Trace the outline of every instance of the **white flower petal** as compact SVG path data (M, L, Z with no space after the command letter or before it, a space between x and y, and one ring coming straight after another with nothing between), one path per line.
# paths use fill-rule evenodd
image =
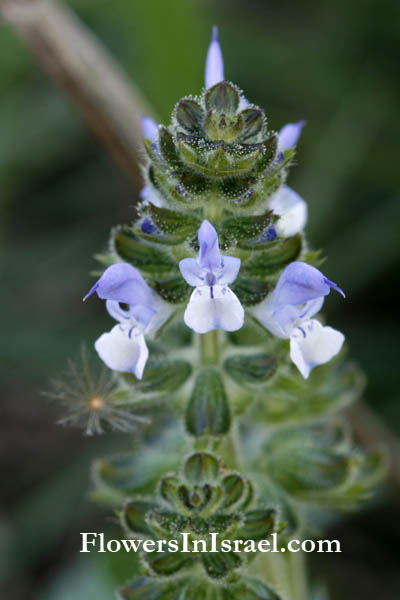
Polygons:
M158 124L151 118L145 115L141 117L143 136L147 139L153 141L157 139L158 135Z
M298 233L303 230L306 224L308 211L306 202L296 192L286 185L282 185L272 196L269 202L269 207L274 213L280 217L275 226L278 235L282 237L290 237Z
M290 355L291 359L305 379L307 379L313 367L323 364L331 360L341 349L345 338L342 333L330 327L325 327L319 322L315 320L310 320L302 323L299 327L295 328L290 337Z
M283 150L289 149L295 146L301 133L302 129L305 124L304 120L294 123L289 123L282 127L279 133L278 142L278 150L285 151Z
M223 267L222 272L220 276L218 276L218 283L228 285L231 283L237 278L240 269L241 263L241 259L236 257L224 256L223 259Z
M145 206L152 204L157 207L160 208L164 207L165 203L163 198L151 185L146 185L140 190L139 194Z
M296 307L288 305L276 310L274 306L272 292L267 298L257 305L252 308L251 311L255 318L268 330L277 337L285 339L289 338L293 330L298 314Z
M134 373L138 380L142 378L143 372L148 356L148 349L142 331L137 328L122 327L117 324L110 332L102 334L95 342L95 348L100 357L109 368L116 371Z
M242 327L244 320L244 310L240 302L236 296L228 287L217 284L211 287L207 286L197 287L192 294L184 314L184 318L186 325L198 333L206 333L215 329L222 329L228 331L234 331Z
M190 286L195 287L203 284L207 272L204 268L200 267L197 261L193 258L185 258L180 261L179 266L182 275L185 280Z
M144 330L144 333L147 335L154 333L163 326L170 317L173 311L173 309L171 305L159 298L157 304L157 311L152 318L149 323Z

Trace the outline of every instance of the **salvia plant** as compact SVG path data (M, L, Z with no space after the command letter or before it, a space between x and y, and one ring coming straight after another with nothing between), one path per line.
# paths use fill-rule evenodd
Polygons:
M344 335L324 322L318 314L328 293L345 293L321 271L321 254L311 249L303 235L308 213L305 201L285 183L304 122L286 124L278 133L270 129L264 111L250 102L236 85L227 81L216 28L206 58L205 88L199 96L184 97L176 104L168 127L143 117L145 160L143 170L145 181L135 223L113 228L107 252L98 257L106 269L85 297L97 293L115 324L94 343L97 354L111 371L91 375L85 363L77 388L59 391L58 396L71 407L65 421L85 424L87 433L101 432L108 427L122 431L143 430L132 453L96 461L94 467L95 497L113 506L121 525L121 538L181 541L177 549L141 554L141 575L120 589L118 595L123 600L240 600L304 599L314 597L306 583L303 553L284 553L289 540L317 537L338 512L356 508L369 499L383 472L383 459L378 451L363 452L353 447L349 428L339 410L358 397L363 387L363 375L345 359ZM209 540L210 533L218 533L217 539L242 540L245 546L276 534L280 552L183 552L183 532L193 540ZM157 433L152 436L147 421L149 417Z

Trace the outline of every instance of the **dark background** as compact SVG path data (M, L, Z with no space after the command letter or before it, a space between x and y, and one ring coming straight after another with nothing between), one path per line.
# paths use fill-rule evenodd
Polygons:
M204 61L212 24L219 24L227 77L243 87L248 98L265 108L271 127L278 129L287 121L307 120L289 182L309 203L308 236L314 246L323 247L328 258L323 272L347 291L347 300L331 296L325 305L330 324L346 333L351 352L369 377L365 399L394 433L400 433L398 284L400 245L398 70L400 55L400 4L395 0L268 2L260 0L207 1L201 0L158 0L110 2L103 0L75 0L69 4L110 49L153 105L162 122L167 123L173 106L182 95L199 91L203 84ZM81 340L91 341L110 324L99 303L82 305L81 298L92 280L87 274L95 265L92 255L104 248L111 225L131 221L140 181L135 191L93 139L67 99L47 78L12 31L5 25L1 26L0 128L2 257L0 369L1 373L0 466L2 497L0 512L0 576L5 583L2 600L77 600L89 598L109 600L116 584L130 575L132 558L78 554L79 531L103 531L106 515L90 503L87 496L90 459L128 443L115 434L99 439L82 438L81 433L55 426L60 410L41 396L49 378L63 370L67 359L78 354ZM343 554L312 557L314 571L329 581L333 600L368 599L396 600L400 590L398 489L390 485L380 504L344 521L328 534L342 541Z

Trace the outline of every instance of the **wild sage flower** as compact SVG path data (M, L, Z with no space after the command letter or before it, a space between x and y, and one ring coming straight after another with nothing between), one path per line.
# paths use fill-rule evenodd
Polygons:
M330 327L324 327L319 321L310 318L320 311L324 301L324 297L333 289L344 295L343 291L334 283L326 278L318 269L304 262L293 262L284 269L274 290L269 294L265 300L253 309L253 313L260 322L277 337L290 339L290 357L304 378L308 378L313 367L328 362L339 352L345 339L342 333Z
M278 150L281 151L287 150L292 148L296 145L306 121L302 120L294 123L289 123L282 127L279 132L278 141Z
M158 126L156 122L152 118L147 116L146 114L141 117L143 136L153 142L157 139L158 135Z
M304 229L307 221L307 205L303 198L287 185L282 185L277 191L272 194L268 206L279 218L274 227L278 236L285 237L290 237L299 233Z
M189 285L195 287L185 311L184 318L186 325L198 333L204 333L216 329L222 329L228 331L234 331L242 327L244 320L244 310L237 297L228 286L237 278L241 262L239 258L228 256L222 256L219 249L218 234L209 221L204 220L198 232L198 239L200 250L198 259L188 258L181 260L179 266L183 277Z
M144 335L157 331L170 315L171 309L148 285L137 269L126 263L117 263L107 268L101 277L86 295L84 300L95 292L102 299L106 299L106 308L109 314L120 323L109 332L102 334L95 343L95 348L103 362L111 369L116 371L133 373L138 379L142 378L144 368L149 354ZM121 307L121 303L128 305L127 309Z

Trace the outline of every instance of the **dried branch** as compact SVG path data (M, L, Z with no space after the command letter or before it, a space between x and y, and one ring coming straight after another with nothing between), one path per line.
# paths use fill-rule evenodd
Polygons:
M144 113L151 114L151 110L139 91L127 78L121 69L93 35L67 7L50 0L0 0L0 14L17 32L24 40L39 62L49 74L67 93L73 101L102 145L108 150L118 165L130 178L133 184L137 187L139 178L138 155L141 144L141 134L140 115Z

